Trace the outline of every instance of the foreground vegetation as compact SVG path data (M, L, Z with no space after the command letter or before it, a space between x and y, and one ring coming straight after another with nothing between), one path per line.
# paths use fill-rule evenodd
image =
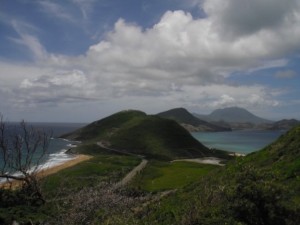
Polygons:
M36 221L50 220L48 218L56 218L66 210L69 208L68 203L81 191L87 188L91 190L96 189L101 187L118 181L135 166L139 163L140 159L129 156L122 156L111 154L106 154L100 152L91 159L70 168L65 169L47 177L41 181L41 190L47 202L43 205L36 205L28 201L28 196L22 194L22 189L13 191L7 190L1 190L0 195L0 224L9 224L9 221L17 220L19 222L27 222L31 220ZM81 200L83 201L89 199L87 198Z
M300 222L300 155L300 126L293 129L266 148L243 158L239 158L227 164L226 168L222 168L211 171L207 176L203 176L192 184L178 191L167 198L161 200L159 205L155 204L149 205L147 209L147 216L142 219L135 217L131 219L138 224L244 224L251 224L255 225L272 224L299 224Z
M173 153L169 147L176 143L176 138L183 134L183 142L185 147L194 142L181 130L168 134L169 121L145 116L142 112L131 111L110 117L67 136L76 139L80 136L85 140L83 144L70 152L82 153L93 155L92 159L42 179L41 191L47 200L43 205L30 201L30 196L24 193L22 189L10 190L0 189L0 224L11 224L14 219L23 224L93 224L130 225L134 224L145 225L164 225L168 224L189 225L203 224L258 225L300 225L300 126L296 127L262 150L251 154L245 157L237 158L227 162L226 166L203 165L190 162L171 162L166 159L183 157L183 149L177 147ZM142 148L149 163L127 186L116 185L126 174L134 168L144 159L134 147L133 143ZM119 142L134 149L129 156L127 149L122 152L111 151L107 147L100 147L97 143L99 139L110 142L110 148L116 148ZM224 152L199 149L195 151L202 154L208 151L225 156ZM156 125L163 123L161 135L151 136L158 132ZM132 138L125 132L129 132L137 137L135 142L131 143ZM144 136L146 140L150 140L148 149L145 141L140 142ZM187 152L185 156L189 156L195 149ZM107 125L114 123L113 129Z
M193 182L219 166L202 164L191 162L171 162L151 161L145 169L137 176L135 178L131 184L130 187L139 189L145 191L151 192L155 192L181 188Z

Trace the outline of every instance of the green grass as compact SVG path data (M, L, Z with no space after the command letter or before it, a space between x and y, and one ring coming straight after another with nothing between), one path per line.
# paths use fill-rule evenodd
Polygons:
M68 134L63 135L60 137L71 139L83 141L92 140L96 141L100 138L106 138L110 136L114 131L125 124L130 120L133 118L145 117L147 115L146 114L140 111L134 110L131 110L127 111L122 111L100 120L94 122L86 126Z
M85 142L79 145L75 148L71 148L69 151L69 153L74 154L82 154L96 156L100 156L111 155L109 156L116 155L125 155L120 153L119 153L107 150L108 149L104 149L96 144L96 143L89 141L87 142Z
M72 167L65 169L47 177L43 181L43 190L47 195L49 197L55 194L63 188L65 190L69 193L73 191L79 190L84 187L89 186L94 186L102 181L115 182L119 180L124 176L134 167L140 163L140 159L131 156L109 155L98 155L91 159L78 164ZM62 195L67 193L62 192Z
M176 189L181 188L187 185L205 175L210 171L214 169L219 166L201 164L197 163L189 162L167 162L151 161L147 166L134 180L131 185L132 186L144 190L152 192L155 191L159 191L171 189Z

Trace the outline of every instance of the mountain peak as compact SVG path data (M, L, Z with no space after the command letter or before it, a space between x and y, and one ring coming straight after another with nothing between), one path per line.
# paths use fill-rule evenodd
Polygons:
M215 121L223 121L231 123L252 123L256 124L263 123L268 123L272 122L268 120L257 116L247 110L243 108L237 107L227 107L229 108L218 109L214 111L209 115L208 116L210 120Z
M174 120L176 121L187 128L186 125L188 126L190 125L197 129L201 130L212 131L227 131L231 130L230 128L219 126L200 119L196 117L187 110L188 109L182 108L175 108L167 111L156 114L160 117Z

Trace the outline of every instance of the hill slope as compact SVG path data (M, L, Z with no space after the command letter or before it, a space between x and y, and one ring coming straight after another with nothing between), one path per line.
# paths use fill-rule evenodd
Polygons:
M261 150L234 161L203 178L181 191L176 193L161 201L160 204L154 204L147 208L147 214L154 222L151 224L201 224L208 225L212 224L257 225L271 224L282 225L298 225L300 222L300 184L299 180L300 174L300 126L297 126L282 136L272 144Z
M272 126L268 129L273 130L287 130L292 128L295 127L295 126L300 124L300 121L293 119L284 119L279 121L278 121L272 124Z
M106 146L136 154L144 155L151 158L165 159L184 158L210 156L212 155L211 151L204 146L190 135L191 134L174 121L154 116L149 116L142 112L131 110L117 113L98 121L96 121L74 132L61 136L64 138L89 142L100 142L105 143Z
M214 110L211 114L207 115L196 115L201 119L203 119L209 121L223 121L227 123L251 123L255 124L264 123L269 123L272 121L265 119L261 118L253 114L245 109L237 107L231 107L227 108Z
M285 134L278 138L278 140L263 149L262 150L248 155L243 161L244 164L249 164L254 165L257 167L264 168L270 170L275 170L287 178L295 178L300 176L300 127L299 125L288 131L286 134Z
M197 118L185 109L183 108L176 108L164 112L158 113L157 116L164 118L172 119L176 121L187 129L189 130L194 129L193 131L227 131L231 130L230 128L226 127L219 126L202 120L198 118Z

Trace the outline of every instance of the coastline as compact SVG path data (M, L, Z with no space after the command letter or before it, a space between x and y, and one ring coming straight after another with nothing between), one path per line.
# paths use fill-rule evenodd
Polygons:
M45 177L52 174L56 173L61 170L71 167L81 162L86 161L92 158L92 156L80 154L81 155L76 155L75 158L68 160L60 164L59 164L52 166L47 167L49 168L44 168L41 170L37 172L38 177L40 178Z
M54 174L62 170L76 165L80 163L88 160L92 158L94 156L79 154L81 155L77 155L73 158L69 160L62 162L62 163L47 167L37 171L37 177L39 178L43 178L50 175ZM4 189L8 188L12 188L14 189L20 186L22 182L23 181L19 181L14 180L0 184L0 188L4 188Z

